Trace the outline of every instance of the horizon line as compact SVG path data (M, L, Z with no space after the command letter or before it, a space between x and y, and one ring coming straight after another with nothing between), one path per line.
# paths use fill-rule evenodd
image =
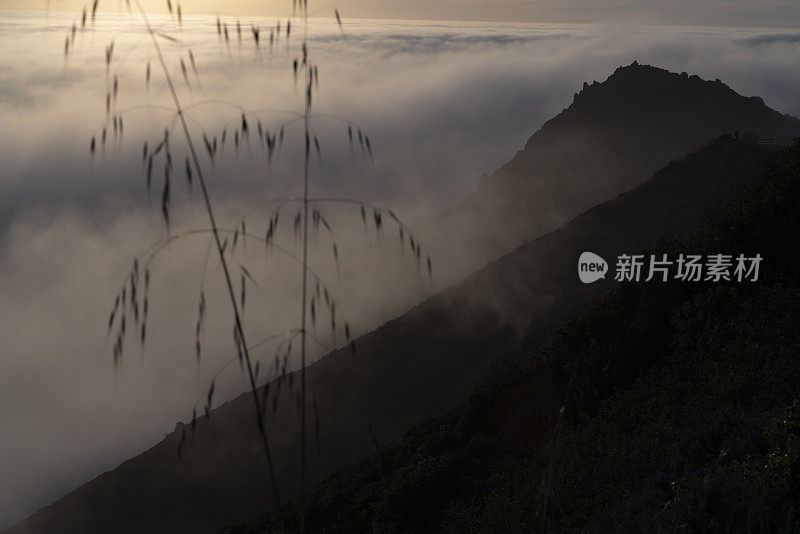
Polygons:
M566 20L535 21L531 20L499 20L430 18L372 17L351 17L343 16L342 19L345 24L349 21L366 22L437 24L456 26L482 26L495 24L521 27L539 25L587 27L597 26L640 27L649 27L679 29L697 29L764 30L772 31L783 30L800 34L800 29L794 26L762 25L751 26L718 24L690 24L645 22L633 22L620 19L600 19L589 22L581 22ZM196 12L182 15L184 19L214 17L235 18L246 20L256 20L298 18L285 15L249 14L224 14L220 12ZM79 12L56 10L2 8L0 12L0 16L7 14L28 14L34 16L79 16ZM111 9L98 12L98 17L105 15L125 15L130 13L126 10ZM309 21L335 21L335 16L310 16ZM150 16L172 18L170 14L166 13L149 13Z

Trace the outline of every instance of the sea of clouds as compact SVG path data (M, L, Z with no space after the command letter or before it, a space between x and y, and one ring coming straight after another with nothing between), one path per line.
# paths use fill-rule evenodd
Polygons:
M0 528L7 526L91 478L152 445L188 416L217 369L234 355L231 319L220 270L205 234L175 241L153 260L147 346L142 351L129 335L120 376L115 380L106 323L114 300L135 258L167 235L161 212L163 161L155 166L151 192L146 189L141 143L157 144L168 127L175 164L171 179L170 233L207 226L196 184L190 193L183 168L187 149L178 127L152 47L137 20L123 15L103 15L92 31L78 31L65 58L64 46L74 14L0 14L0 163L0 481ZM647 27L608 23L589 25L344 21L343 30L329 20L312 20L307 31L311 59L319 65L320 91L315 97L312 128L323 153L311 159L312 197L358 198L375 205L392 207L412 230L473 191L479 178L508 160L537 128L568 105L584 81L605 80L618 66L637 61L723 80L740 93L760 96L773 108L800 117L799 32L788 30ZM267 38L275 20L242 19L242 42L229 19L230 45L219 39L214 18L187 17L180 28L168 17L156 17L154 27L180 41L161 40L194 136L228 131L228 143L213 167L202 158L221 228L233 229L246 212L248 231L262 236L268 217L281 207L281 241L288 253L266 252L261 238L238 246L233 266L247 265L260 286L249 285L245 317L250 342L296 326L299 314L299 244L290 227L298 205L279 199L298 196L302 182L302 79L296 83L291 71L304 30L296 25L288 43L284 31L271 50ZM371 221L364 227L357 205L323 205L334 232L313 233L311 264L336 297L340 324L346 318L355 334L373 328L450 282L456 267L436 264L435 244L428 250L435 264L433 282L399 246L396 227L388 221L380 234ZM258 119L272 133L285 128L286 142L269 166L252 124ZM201 365L195 359L194 336L198 296L202 286L210 303ZM120 89L113 109L124 116L124 135L115 137L106 116L106 92L117 75ZM221 400L232 397L246 388L237 364L216 381ZM312 358L344 342L341 333L334 338L322 313ZM250 120L251 138L236 151L230 141L244 108ZM374 156L347 141L347 123L369 134ZM199 74L188 68L189 85L182 78L179 57L188 64L188 48L193 51ZM115 55L107 71L103 55L113 39ZM254 47L250 26L261 27L261 47ZM265 345L261 353L267 369L275 347ZM153 72L149 95L144 81L148 60ZM340 251L338 269L332 257L332 241ZM100 141L104 124L109 138L104 148ZM89 149L93 135L98 143L94 156Z

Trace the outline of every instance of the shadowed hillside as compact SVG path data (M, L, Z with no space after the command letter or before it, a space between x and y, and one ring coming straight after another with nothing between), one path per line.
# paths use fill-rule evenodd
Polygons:
M800 144L777 159L760 188L730 204L707 226L686 239L663 244L651 251L674 258L678 253L763 255L764 261L758 282L684 283L622 283L558 327L541 350L520 352L502 361L465 403L444 417L426 421L357 466L332 474L311 492L305 512L308 531L347 532L527 532L542 529L555 532L796 532L800 526L800 362L797 357L800 346L796 236L800 231ZM283 510L283 519L271 515L225 529L229 534L247 534L298 529L298 502Z
M563 228L526 245L359 340L355 356L346 350L336 351L311 366L308 375L319 414L319 453L311 456L311 480L319 480L333 470L357 462L374 450L374 442L367 429L369 423L379 444L399 438L414 423L450 410L469 394L475 384L502 355L538 345L559 320L597 296L610 282L585 287L576 280L577 255L588 248L608 258L654 244L659 236L687 232L706 220L709 210L731 196L733 190L757 183L773 150L722 138L680 161L674 162L645 184L582 215ZM270 495L252 417L252 402L244 396L213 410L210 420L200 419L196 436L189 439L182 459L176 455L180 429L148 451L87 484L13 528L10 532L77 532L210 531L238 519L256 515L270 506ZM292 377L280 388L278 409L267 418L283 498L295 496L299 489L297 414L294 403L297 381Z
M449 246L441 252L459 259L474 251L478 258L494 258L528 240L553 230L592 206L612 198L644 181L670 161L680 157L724 133L747 132L766 138L793 139L800 136L800 121L768 108L759 97L743 97L720 81L706 81L696 77L635 63L618 68L605 82L586 84L568 108L542 126L513 158L490 176L482 178L477 189L459 205L445 213L438 227L449 238L456 234L459 239L441 239Z

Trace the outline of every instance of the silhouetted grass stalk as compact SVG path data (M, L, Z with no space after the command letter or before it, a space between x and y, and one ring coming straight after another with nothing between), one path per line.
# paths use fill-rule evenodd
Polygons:
M304 183L303 206L304 214L303 219L304 223L303 234L303 270L302 275L301 352L301 461L301 498L304 504L306 491L305 485L306 477L306 337L307 315L307 274L308 252L308 240L309 168L310 149L309 136L309 98L306 105L306 110L304 119L305 131ZM304 532L304 512L301 521L301 532Z
M251 352L266 340L247 346L243 329L243 318L246 285L253 284L264 295L264 289L241 262L241 299L239 303L225 253L236 263L235 250L240 237L244 248L247 239L263 239L247 232L245 222L249 214L244 215L233 230L217 226L203 171L187 122L194 121L187 111L193 108L213 104L232 106L241 111L241 117L223 125L218 154L217 135L207 136L202 124L198 124L213 173L217 156L223 154L228 124L241 120L241 130L235 126L233 140L236 150L243 143L250 149L247 118L251 117L252 131L258 131L259 147L270 164L274 150L281 150L286 125L303 121L304 147L303 196L272 200L279 204L270 218L265 241L266 251L275 248L302 266L302 286L300 327L267 339L283 338L276 350L274 370L266 373L276 379L279 389L285 377L292 339L301 336L300 380L301 384L298 401L301 423L301 498L300 531L305 531L305 508L307 472L307 422L308 386L306 372L306 356L308 336L325 348L323 343L307 329L310 298L311 325L315 325L315 299L318 304L322 294L329 311L334 341L336 334L336 306L327 286L309 267L309 223L318 231L321 224L330 234L337 273L339 268L339 252L330 224L315 206L311 213L308 206L318 203L359 204L361 219L367 229L368 223L366 207L371 209L378 238L382 236L384 212L397 224L402 253L407 239L418 270L421 257L421 244L391 209L377 207L367 202L342 198L310 198L310 165L312 139L318 158L322 158L319 140L310 129L312 119L336 120L346 123L351 155L356 137L363 155L372 159L372 147L369 137L350 121L330 114L311 115L313 92L318 85L318 67L309 60L307 0L302 0L305 34L302 41L302 62L297 56L293 63L295 82L301 73L305 80L305 105L302 113L269 108L248 112L236 103L222 100L208 100L182 107L158 40L162 38L175 42L169 35L154 31L139 0L134 0L156 52L174 102L174 108L148 104L120 111L116 107L116 74L114 78L114 101L109 100L108 73L114 43L106 48L107 86L107 108L100 146L104 149L112 102L115 141L118 127L121 135L123 113L142 108L166 110L173 114L169 119L162 139L151 152L144 142L142 161L146 169L147 187L150 193L154 157L164 150L166 160L162 213L167 227L167 237L152 246L141 258L135 259L130 276L130 303L138 326L139 313L136 295L140 259L145 269L143 316L140 340L144 346L150 264L156 255L170 243L192 235L211 234L204 262L195 341L199 366L201 350L200 338L205 312L204 281L212 244L217 251L234 313L234 340L238 355L213 374L205 410L209 415L216 376L238 359L242 368L246 362L250 387L256 411L257 427L267 460L279 519L283 519L265 424L266 404L269 391L269 381L260 400L256 388L261 362L260 355L251 360ZM202 192L210 227L171 234L169 222L169 192L172 161L168 139L180 120L191 158L186 157L186 177L191 191L193 166ZM300 257L274 242L281 205L285 202L303 202L294 219L295 240L302 226L302 253ZM264 131L257 112L274 111L294 116L271 135L269 130ZM125 334L125 311L121 314L114 352L115 367L122 354L122 341ZM109 333L113 325L118 308L126 309L127 282L124 282L109 319ZM313 402L317 451L319 455L319 421L316 401ZM355 355L355 341L351 340L350 327L345 315L344 335ZM309 295L309 274L315 282L315 294ZM278 354L287 343L281 372ZM270 44L280 32L280 23L270 34ZM148 59L146 74L148 93L150 86L150 63ZM188 88L186 64L181 57L182 70ZM182 432L178 450L179 457L186 437ZM217 34L222 38L223 26L217 18ZM94 155L97 143L94 135L89 146ZM192 433L196 425L196 408L192 413ZM225 43L229 43L228 26L224 24ZM427 256L428 275L432 276L431 259ZM194 58L189 50L189 60L196 75ZM286 23L287 48L290 32L290 22ZM336 20L341 30L341 18L335 9ZM277 395L273 400L273 413L277 406ZM293 375L288 375L290 389ZM254 38L258 48L258 32Z
M260 403L258 398L257 389L245 336L242 325L238 305L222 243L220 239L214 214L203 173L183 111L169 71L155 33L139 0L134 0L143 21L146 29L151 38L176 108L185 136L197 175L197 179L201 189L214 240L223 270L233 310L236 330L238 334L247 368L249 381L257 419L257 426L266 456L276 507L280 509L280 500L267 437Z

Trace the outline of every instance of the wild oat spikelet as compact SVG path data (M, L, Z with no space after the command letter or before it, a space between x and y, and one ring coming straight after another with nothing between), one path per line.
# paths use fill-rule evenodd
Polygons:
M191 89L191 85L189 79L187 70L185 62L183 58L181 57L179 61L183 77L186 85Z
M146 182L148 194L150 192L152 181L153 161L154 163L153 156L154 155L150 155L148 160L147 169L147 177Z
M241 278L241 307L244 311L246 300L246 277L244 273L242 273Z
M112 61L115 43L113 39L108 46L107 45L105 55L106 61L106 66L109 67Z
M169 211L170 193L170 169L169 165L165 165L165 178L164 187L162 195L162 213L166 228L169 235L170 221Z
M207 395L207 403L209 407L212 405L212 401L215 388L215 381L212 379Z
M193 72L196 76L198 75L198 71L195 60L193 52L191 49L188 49L188 54Z
M190 193L192 189L192 169L190 163L190 162L188 155L185 159L185 164L186 176L189 188Z

